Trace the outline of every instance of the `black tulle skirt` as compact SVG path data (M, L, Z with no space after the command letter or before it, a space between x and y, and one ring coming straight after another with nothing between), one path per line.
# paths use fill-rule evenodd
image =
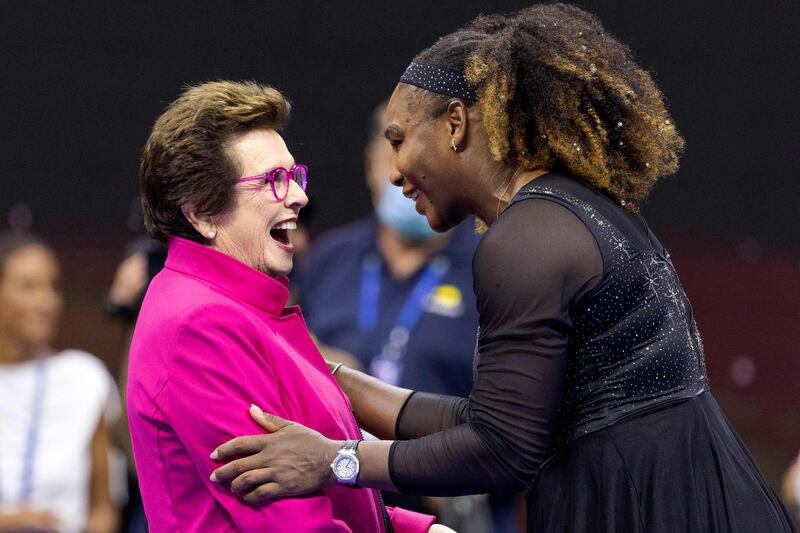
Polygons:
M751 457L710 393L704 393L694 398L671 404L625 420L605 429L585 436L575 441L544 464L528 501L528 531L538 533L616 533L629 532L668 533L684 532L765 533L794 531L785 509L754 463Z

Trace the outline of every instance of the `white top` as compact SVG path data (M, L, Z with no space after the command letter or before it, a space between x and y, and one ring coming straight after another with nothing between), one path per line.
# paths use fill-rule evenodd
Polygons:
M53 513L60 522L60 530L66 533L84 531L89 507L91 458L89 445L102 415L108 424L120 416L120 400L114 381L102 362L87 352L69 350L44 359L44 382L37 442L33 459L32 490L27 506ZM21 506L22 478L29 432L31 427L37 384L37 361L0 365L0 510L11 511Z

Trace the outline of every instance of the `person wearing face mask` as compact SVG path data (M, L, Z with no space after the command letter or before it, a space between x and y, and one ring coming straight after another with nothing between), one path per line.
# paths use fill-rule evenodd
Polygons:
M574 5L542 2L513 13L481 16L418 53L400 78L388 105L386 135L395 150L391 179L440 232L474 215L486 230L474 258L475 289L480 315L473 389L468 397L456 398L389 386L353 369L342 368L335 374L364 427L383 440L362 443L358 451L363 485L416 494L457 495L488 491L528 489L527 532L546 533L792 532L787 513L716 402L709 386L704 350L694 313L669 255L637 210L659 179L676 171L683 143L651 74L637 64L629 48L609 34L596 17ZM331 482L315 483L323 469L289 468L285 465L313 464L338 446L296 422L266 413L259 419L263 435L243 436L217 447L217 457L233 459L214 473L221 479L243 478L262 487L267 500L283 497L280 485L317 491ZM450 331L441 331L441 342L452 342Z
M375 210L375 214L323 235L314 243L297 282L300 303L309 327L324 348L331 347L351 354L359 366L385 382L418 390L451 395L467 395L472 385L472 355L478 319L472 287L471 259L478 241L470 226L463 225L443 235L434 232L398 187L392 187L388 178L392 163L392 150L383 133L386 102L374 109L370 124L370 136L364 150L366 180ZM448 331L448 342L441 342L440 331Z
M386 509L377 490L358 488L358 470L352 461L362 436L345 396L310 338L299 308L286 306L289 274L293 266L292 231L306 203L307 167L295 160L278 132L289 118L290 105L282 93L273 88L253 83L218 81L187 88L156 121L141 158L140 181L145 226L151 237L167 243L167 263L150 283L141 306L130 349L127 400L133 451L150 532L290 531L431 533L442 530L431 517L398 509ZM235 484L221 484L211 475L217 464L210 454L220 440L255 427L247 411L252 404L266 406L298 419L342 443L340 452L328 458L328 472L339 483L307 497L260 505L251 504L257 496ZM229 410L242 410L242 416L229 417Z
M478 240L471 226L463 225L445 234L437 234L416 210L413 202L389 181L393 152L383 133L387 102L382 102L371 114L368 142L364 149L366 184L371 194L374 213L360 220L322 235L312 246L303 267L294 281L306 321L326 359L364 370L387 383L428 392L459 396L468 394L472 384L472 356L478 319L472 286L471 262ZM437 500L388 492L383 494L387 503L424 512L436 512L444 522L460 531L490 531L491 513L484 497ZM493 495L492 509L499 523L510 519L512 499ZM448 342L441 342L441 331L448 331Z

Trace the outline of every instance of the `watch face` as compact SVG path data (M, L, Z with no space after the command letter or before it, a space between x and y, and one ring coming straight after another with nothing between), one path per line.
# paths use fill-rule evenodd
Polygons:
M358 472L358 465L356 461L352 456L346 455L340 455L336 460L334 464L334 473L339 480L350 480L354 478Z

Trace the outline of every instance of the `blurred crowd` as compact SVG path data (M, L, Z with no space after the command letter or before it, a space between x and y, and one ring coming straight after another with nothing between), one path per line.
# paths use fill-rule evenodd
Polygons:
M109 370L97 357L77 349L58 350L52 346L62 315L61 281L58 258L47 244L28 234L14 232L0 236L0 531L143 532L148 530L139 497L124 408L128 346L143 294L166 260L166 247L144 236L129 244L117 269L105 304L108 315L126 325L121 367ZM367 371L382 380L415 390L458 396L470 395L477 314L472 287L472 256L478 241L471 227L461 226L445 234L432 233L426 221L387 179L393 154L382 132L383 104L374 111L364 152L365 183L375 208L370 216L319 236L312 241L304 225L293 232L292 240L299 258L292 279L293 300L301 305L309 328L325 358ZM440 522L462 532L514 532L524 530L519 494L485 495L451 498L418 498L386 494L387 503L438 515ZM784 475L783 498L797 518L800 512L800 457ZM436 342L440 331L448 331L449 343Z

